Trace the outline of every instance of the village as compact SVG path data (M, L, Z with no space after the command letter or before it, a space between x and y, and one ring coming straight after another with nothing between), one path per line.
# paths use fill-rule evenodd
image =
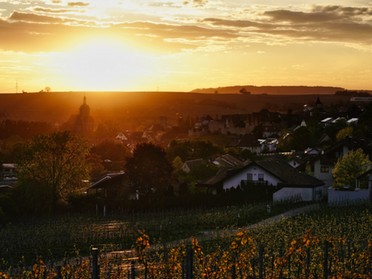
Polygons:
M91 142L90 152L96 156L90 165L90 178L86 179L81 191L106 211L106 207L117 208L134 202L145 203L144 192L134 186L125 170L125 162L129 158L138 144L151 144L164 150L166 158L173 167L165 179L169 196L187 200L187 196L202 194L215 196L226 194L240 196L240 202L289 202L309 202L326 201L330 203L371 200L372 174L371 165L363 166L363 172L358 174L350 185L335 185L334 169L339 159L356 150L361 150L367 157L371 158L372 151L370 127L371 107L369 97L353 97L348 103L338 107L325 107L318 95L312 104L304 104L302 111L282 113L262 109L257 112L246 114L201 115L193 119L185 119L180 114L176 125L170 125L165 117L161 117L148 127L141 131L119 131L111 136L98 137L94 121L85 97L77 114L71 116L69 120L61 127ZM11 191L17 182L17 163L2 160L0 188L2 192ZM149 164L158 164L155 160ZM211 200L206 195L204 199Z

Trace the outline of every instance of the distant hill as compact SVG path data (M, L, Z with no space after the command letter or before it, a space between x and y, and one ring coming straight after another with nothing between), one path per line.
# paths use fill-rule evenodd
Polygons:
M315 86L259 86L247 85L243 86L240 85L236 86L231 86L214 88L210 88L196 89L191 92L196 93L207 93L236 94L258 94L281 95L314 95L312 94L321 95L325 95L334 94L338 91L344 91L344 88L337 87Z
M243 114L256 112L264 108L274 111L286 112L290 109L294 111L303 109L303 104L313 105L320 94L321 90L315 94L300 95L242 94L207 94L187 92L63 92L12 94L0 94L0 121L7 119L50 122L59 125L65 123L72 115L77 114L85 96L90 109L91 114L97 125L101 123L113 123L122 130L140 128L154 123L162 117L166 117L170 124L175 124L180 116L186 118L194 118L203 115L213 116L227 114ZM349 102L350 96L339 95L333 94L324 94L319 97L324 106Z

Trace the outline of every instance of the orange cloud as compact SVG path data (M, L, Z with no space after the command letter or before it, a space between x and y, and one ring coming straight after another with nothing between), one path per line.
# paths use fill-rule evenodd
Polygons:
M89 3L83 2L68 2L68 6L73 7L84 7L89 6Z

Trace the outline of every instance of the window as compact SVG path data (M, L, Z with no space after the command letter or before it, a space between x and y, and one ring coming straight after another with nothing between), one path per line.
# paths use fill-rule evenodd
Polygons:
M253 176L252 173L247 173L247 179L248 181L252 181L253 180Z
M329 173L329 167L324 165L321 165L320 172L323 173Z
M262 173L258 173L258 181L264 181L264 174Z

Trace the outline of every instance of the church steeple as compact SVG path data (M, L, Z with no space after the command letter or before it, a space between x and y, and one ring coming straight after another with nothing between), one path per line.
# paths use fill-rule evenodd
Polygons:
M86 97L85 95L83 99L83 103L80 107L80 117L83 118L88 118L90 114L90 108L86 103Z
M315 103L315 107L318 108L322 108L323 105L320 100L319 96L318 95Z

